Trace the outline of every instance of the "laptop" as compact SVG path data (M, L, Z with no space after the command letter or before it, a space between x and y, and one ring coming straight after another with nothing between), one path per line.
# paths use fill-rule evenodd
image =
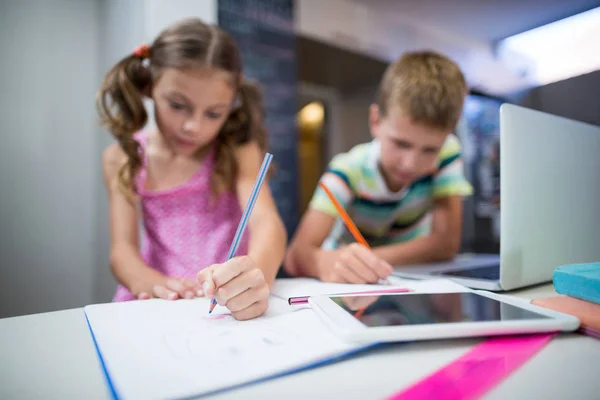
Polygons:
M507 291L552 281L553 270L560 265L600 261L600 127L509 104L503 104L500 109L500 254L463 254L447 262L396 267L393 274L400 277L421 279L447 277L470 288L494 291Z

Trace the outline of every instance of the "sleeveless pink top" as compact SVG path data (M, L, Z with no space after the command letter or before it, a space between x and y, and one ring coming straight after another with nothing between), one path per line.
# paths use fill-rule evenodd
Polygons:
M200 270L213 264L225 262L227 254L241 218L242 212L235 194L231 192L224 192L217 197L211 196L210 180L214 166L214 152L211 152L205 159L196 173L186 182L173 188L155 191L145 190L147 171L147 156L143 157L144 161L136 180L140 200L143 225L141 241L141 257L147 265L170 277L186 277L194 280ZM134 296L120 284L112 301L134 300ZM248 248L248 231L245 231L236 255L247 254ZM145 153L147 141L147 133L141 132L136 135L136 139L140 144L141 150Z

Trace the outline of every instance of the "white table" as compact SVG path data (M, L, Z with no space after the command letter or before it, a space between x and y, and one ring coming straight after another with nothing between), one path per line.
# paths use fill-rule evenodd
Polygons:
M75 309L0 320L0 399L106 399L110 397L82 309ZM469 350L478 340L430 342L382 348L345 361L211 397L211 399L269 398L303 399L310 398L381 399L416 381ZM600 341L575 334L568 334L555 339L536 356L487 395L487 399L600 399ZM526 299L555 295L551 284L531 289L510 293Z

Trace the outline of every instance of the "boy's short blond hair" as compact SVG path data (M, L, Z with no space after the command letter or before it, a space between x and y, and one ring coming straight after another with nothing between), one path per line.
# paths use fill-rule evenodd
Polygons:
M431 51L407 52L388 67L381 81L377 101L381 115L385 116L391 107L399 107L400 111L409 116L414 123L420 123L438 129L450 131L455 129L461 115L465 97L469 91L463 74L457 64L448 58L438 53Z

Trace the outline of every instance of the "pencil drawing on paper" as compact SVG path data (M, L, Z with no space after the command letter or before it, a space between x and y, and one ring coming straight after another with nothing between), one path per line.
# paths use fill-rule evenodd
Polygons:
M203 321L195 326L167 332L163 334L163 341L175 359L197 358L201 359L220 358L221 360L225 357L237 358L255 355L257 351L275 350L276 346L285 345L289 340L290 332L284 332L270 324L268 320L258 321L236 321L232 316L209 318L215 320L208 323Z

